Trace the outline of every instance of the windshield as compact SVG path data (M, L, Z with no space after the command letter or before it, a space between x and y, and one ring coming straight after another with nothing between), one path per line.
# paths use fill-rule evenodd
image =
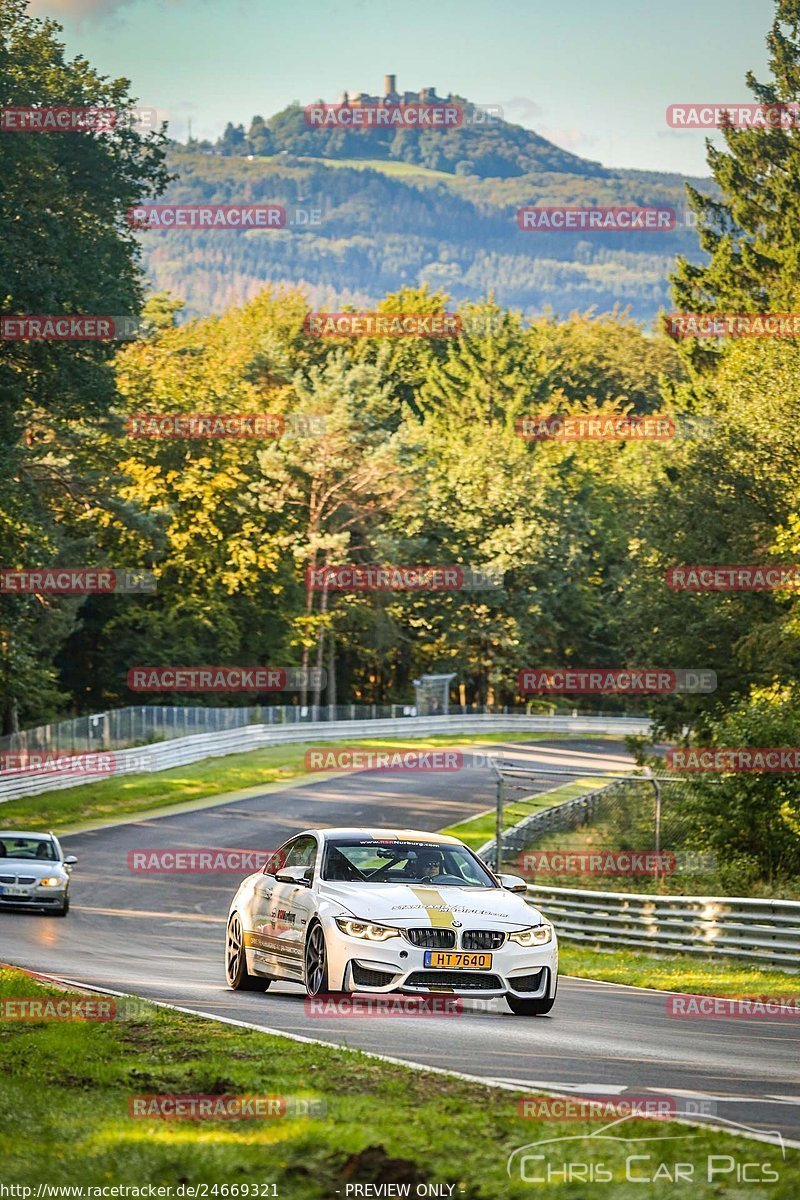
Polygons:
M431 842L364 838L360 839L333 839L327 842L322 877L326 881L369 883L434 884L437 888L447 886L493 888L497 886L492 877L473 854L462 846Z
M52 839L43 837L31 837L3 834L0 838L0 860L7 858L44 861L58 861L58 856Z

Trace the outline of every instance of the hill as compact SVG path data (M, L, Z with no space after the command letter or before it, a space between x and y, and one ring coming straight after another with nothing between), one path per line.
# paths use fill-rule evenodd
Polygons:
M612 170L562 150L532 131L504 121L444 130L335 130L308 128L301 108L295 104L267 121L255 116L249 130L229 125L217 144L172 144L170 164L177 177L165 200L190 203L276 202L312 215L311 222L275 231L146 233L143 237L146 265L153 285L185 297L188 315L205 315L252 297L268 282L304 285L318 308L341 302L369 304L397 287L424 283L443 288L458 302L493 292L499 302L533 315L549 307L563 315L576 308L628 306L639 319L649 319L670 303L667 278L676 253L699 257L695 235L686 227L667 232L523 232L517 227L516 210L525 204L599 206L670 204L684 210L684 179L667 173ZM466 118L475 109L462 99Z

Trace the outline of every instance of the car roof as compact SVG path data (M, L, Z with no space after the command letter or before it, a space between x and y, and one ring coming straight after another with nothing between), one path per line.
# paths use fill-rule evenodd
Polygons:
M336 838L404 840L408 840L455 845L463 845L458 839L447 834L409 829L362 827L334 827L321 829L304 831L308 833L315 833L326 840Z
M48 832L37 831L9 830L8 831L0 830L0 838L37 839L41 839L54 840L54 835Z

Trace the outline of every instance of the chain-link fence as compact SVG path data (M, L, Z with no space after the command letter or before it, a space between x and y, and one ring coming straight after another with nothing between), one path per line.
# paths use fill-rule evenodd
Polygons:
M392 719L422 715L415 704L394 703L390 704L292 705L266 705L218 707L194 706L138 705L62 720L0 737L0 752L47 751L66 754L122 749L197 734L221 732L253 724L272 725L350 720L356 721ZM528 708L449 704L449 715L526 715Z
M0 738L0 751L19 752L48 752L68 754L122 749L197 734L223 732L253 724L271 725L340 720L382 719L416 715L415 707L404 705L351 705L341 705L208 707L144 705L127 707L51 723Z
M717 857L704 846L693 803L693 781L673 778L646 776L613 779L601 787L583 788L583 793L556 805L548 804L547 794L528 795L534 773L500 768L499 786L502 790L504 815L500 860L501 870L521 875L532 884L595 890L699 894L715 894L722 885ZM485 857L494 858L496 841L484 850ZM517 817L511 825L507 816Z

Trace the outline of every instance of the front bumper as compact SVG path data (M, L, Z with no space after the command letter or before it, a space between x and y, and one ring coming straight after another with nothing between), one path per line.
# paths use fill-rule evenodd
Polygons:
M10 893L7 885L0 885L0 907L17 908L59 908L64 905L68 889L68 884L66 880L62 886L44 888L37 885L26 886L22 894Z
M382 943L372 943L342 934L335 925L325 928L330 987L343 991L377 993L400 992L419 995L442 993L464 996L502 997L510 992L528 998L553 997L555 993L558 970L558 949L556 937L544 946L531 948L507 942L499 949L492 952L492 966L486 970L443 970L424 966L425 950L414 946L401 936Z

